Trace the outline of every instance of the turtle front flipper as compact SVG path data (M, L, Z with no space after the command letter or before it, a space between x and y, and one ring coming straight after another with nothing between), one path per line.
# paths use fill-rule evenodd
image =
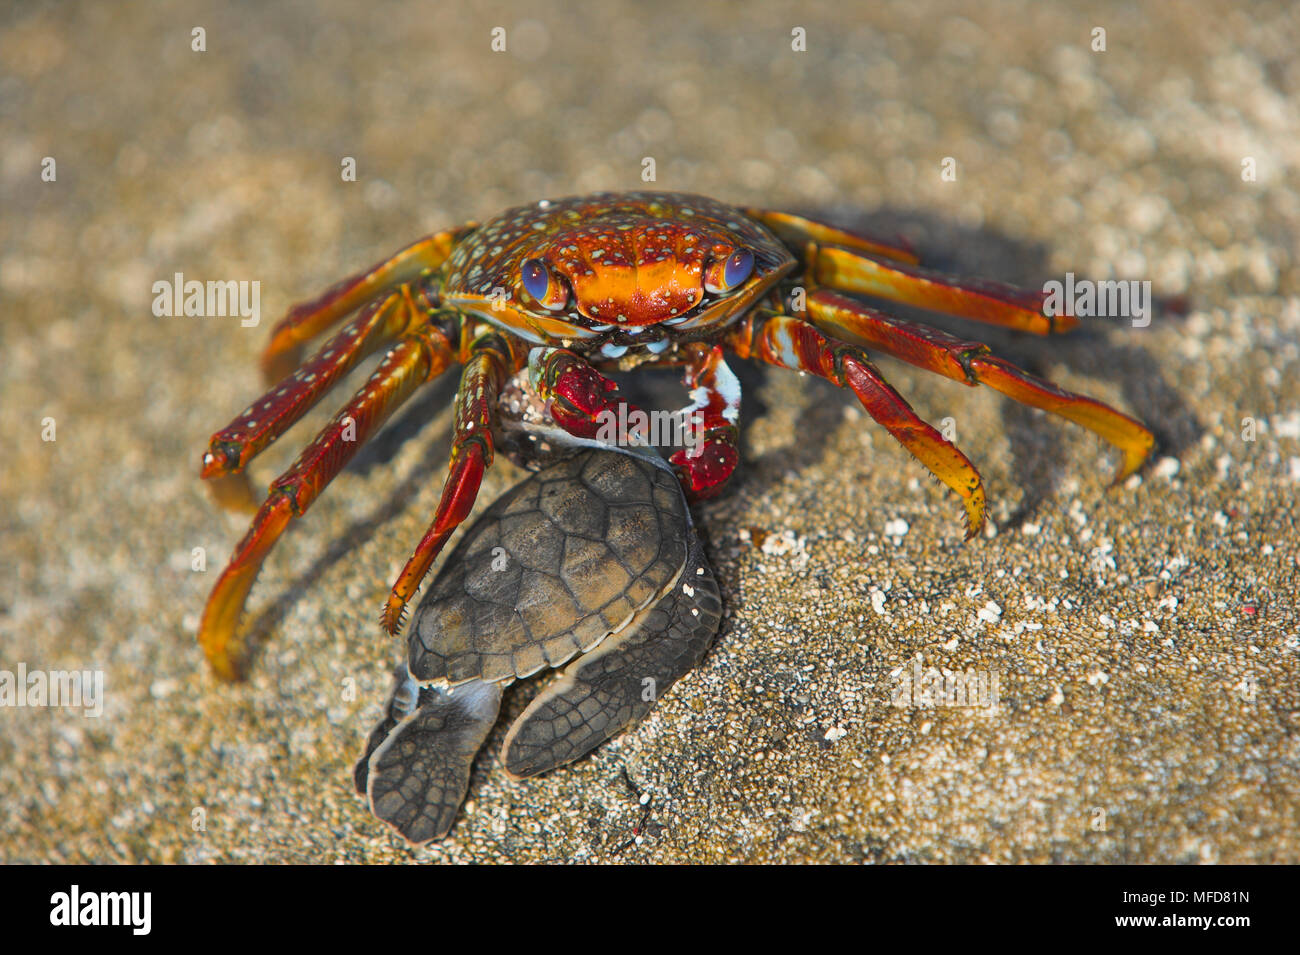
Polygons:
M501 685L473 681L451 689L435 685L420 687L402 666L382 722L370 736L366 752L353 773L358 792L366 796L373 814L391 825L412 844L420 844L442 838L450 830L467 791L472 764L498 717L502 694Z
M568 666L553 683L541 691L510 728L501 753L507 771L517 779L536 775L576 760L645 715L654 707L657 697L701 660L721 625L721 604L718 588L698 538L691 527L687 562L677 582L660 600L639 612L629 625Z

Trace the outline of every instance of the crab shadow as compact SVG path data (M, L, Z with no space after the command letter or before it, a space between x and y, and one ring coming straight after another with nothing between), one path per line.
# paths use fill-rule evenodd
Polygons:
M1205 428L1161 369L1159 357L1150 350L1151 330L1112 319L1084 319L1076 330L1062 337L1041 337L864 297L891 315L937 327L968 340L979 341L1028 372L1051 380L1053 367L1063 367L1077 375L1113 383L1124 396L1122 410L1139 419L1156 434L1157 444L1151 459L1163 454L1177 457L1198 440ZM870 214L827 208L793 210L889 240L902 236L913 245L925 267L955 275L987 278L1027 288L1041 288L1044 281L1056 277L1048 270L1048 246L1013 238L991 229L963 226L926 212L885 207ZM1024 492L1018 507L1008 520L1012 525L1030 519L1055 492L1073 463L1061 460L1058 429L1077 426L1000 396L999 413L1009 437L1012 459L1008 468ZM748 423L764 410L756 398L742 405L741 460L752 460L751 476L740 475L743 482L774 471L802 470L824 461L825 451L819 442L806 440L807 435L828 434L842 425L845 407L858 407L856 396L819 381L822 391L798 416L794 440L758 458L746 457ZM747 397L757 395L770 374L788 374L785 370L738 363L736 370ZM1157 289L1151 323L1181 323L1187 309L1184 300L1159 298ZM963 395L951 389L956 383L934 376L959 403ZM982 449L964 447L978 469ZM884 359L886 378L896 365Z

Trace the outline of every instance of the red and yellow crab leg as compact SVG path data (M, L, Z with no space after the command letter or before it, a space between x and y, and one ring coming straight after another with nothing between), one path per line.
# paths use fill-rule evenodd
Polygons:
M964 454L916 414L906 401L887 383L859 345L829 340L807 322L787 315L775 315L756 329L753 321L742 322L728 337L729 344L742 357L757 356L770 364L815 374L841 387L851 388L873 419L883 426L914 456L961 498L967 514L967 538L972 537L984 522L985 496L980 475Z
M806 250L808 274L812 282L844 291L858 292L1001 326L1043 334L1064 332L1078 323L1074 317L1061 315L1049 318L1043 314L1044 294L979 279L959 278L922 268L910 248L894 246L864 235L786 213L747 208L746 213L760 220L795 250Z
M752 208L744 208L746 215L758 220L794 249L802 249L808 242L838 246L880 256L902 262L915 264L920 260L909 246L900 238L891 243L856 231L847 230L822 222L784 212Z
M836 338L885 352L917 366L972 386L985 384L1021 403L1057 414L1098 434L1121 451L1124 459L1115 480L1119 482L1140 468L1154 444L1154 435L1136 420L1092 398L1072 393L1033 375L992 354L987 344L963 340L945 332L891 317L861 303L826 290L815 290L808 296L807 305L810 321L824 332Z
M374 374L286 472L272 484L269 494L210 595L200 623L198 639L216 675L228 681L242 677L249 649L236 631L244 604L264 560L291 520L302 515L363 444L417 387L446 369L454 360L453 348L441 334L432 330L423 335L407 337L390 350Z
M485 472L494 459L494 431L498 422L498 404L502 386L518 365L507 341L498 334L486 334L470 345L456 399L454 435L448 474L434 519L395 583L382 614L381 623L390 634L396 634L401 627L406 607L449 537L471 511Z
M1064 332L1078 324L1077 318L1064 315L1049 317L1042 312L1046 294L995 282L971 278L960 278L869 253L828 245L811 250L809 273L815 283L839 290L873 295L901 303L946 313L986 323L1042 335Z
M684 379L693 402L685 411L692 416L695 441L692 447L674 452L669 458L688 496L694 500L706 499L719 493L739 463L738 427L741 392L739 381L723 359L723 348L719 345L710 348L696 348L691 359L687 361Z
M362 359L396 338L413 323L413 310L408 299L398 294L393 294L384 300L370 304L292 375L254 401L245 411L227 426L213 435L202 461L201 477L208 480L220 479L241 472L251 460L285 432ZM224 491L214 484L214 490L219 497ZM222 503L235 503L228 499Z
M314 299L294 305L275 326L261 359L263 371L268 381L278 381L297 367L299 349L306 342L325 331L339 320L382 293L416 281L440 267L463 235L474 227L472 223L457 229L438 232L412 243L384 261L339 282Z

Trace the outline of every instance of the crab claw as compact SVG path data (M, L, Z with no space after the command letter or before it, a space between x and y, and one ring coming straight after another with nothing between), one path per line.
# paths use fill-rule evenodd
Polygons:
M534 348L529 356L529 372L531 385L548 403L551 419L566 432L580 438L605 439L607 421L632 421L635 406L624 401L616 383L604 377L583 359L572 352L556 348ZM620 432L616 437L618 444L636 444L631 435Z
M734 429L719 429L708 434L703 444L696 448L677 450L669 459L688 497L693 500L703 500L713 497L721 491L738 465L739 453L735 445Z

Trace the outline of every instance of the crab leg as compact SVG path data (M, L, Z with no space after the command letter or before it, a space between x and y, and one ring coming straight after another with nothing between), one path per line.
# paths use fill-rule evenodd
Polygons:
M915 264L919 261L914 252L900 239L893 243L888 243L859 232L846 230L829 224L783 212L751 208L745 208L746 214L760 221L796 250L811 241L819 245L835 245L903 262Z
M383 628L395 635L401 626L407 604L414 595L433 562L452 533L471 511L484 474L494 458L493 433L498 423L498 400L504 383L516 366L509 345L497 335L488 335L475 340L466 361L456 399L455 414L456 422L448 474L438 508L431 525L403 569L391 592L381 617Z
M1062 315L1049 318L1043 314L1044 293L1022 289L1000 283L970 278L959 278L869 253L831 246L814 249L808 270L814 282L840 290L873 295L901 303L934 310L986 323L1044 335L1066 331L1079 323L1075 317Z
M910 249L891 246L866 236L789 214L763 210L746 210L794 248L806 247L807 272L811 281L843 291L859 292L996 325L1043 334L1064 332L1078 323L1076 318L1062 315L1049 318L1042 313L1044 294L984 280L955 277L920 267Z
M474 227L472 223L458 229L439 232L418 240L382 262L339 282L314 299L293 306L275 326L261 360L263 371L269 381L278 381L296 367L301 346L379 294L416 281L441 266L461 237Z
M841 387L851 388L872 418L885 427L903 446L961 498L967 514L967 537L973 536L984 523L985 496L980 475L964 454L915 413L905 400L884 379L860 346L829 340L807 322L787 315L775 315L755 330L753 322L739 325L728 340L741 357L757 356L768 363L817 375Z
M201 477L209 480L239 473L256 456L298 421L322 396L360 361L382 345L398 337L411 323L413 316L409 301L396 293L368 306L306 363L276 387L266 392L232 422L212 436L209 447L203 458Z
M1049 411L1091 430L1122 451L1124 459L1115 480L1119 482L1140 468L1154 444L1154 435L1139 422L1094 399L1066 391L991 354L989 347L979 342L963 340L942 331L891 317L853 300L826 290L817 290L808 295L807 306L812 324L838 340L857 343L892 355L914 365L970 385L985 384L1023 404Z
M249 651L236 629L244 604L264 560L291 520L302 515L369 437L418 386L446 369L453 360L452 350L440 333L432 332L425 336L409 336L391 349L374 374L286 472L273 483L268 496L208 598L199 629L199 641L215 673L224 680L241 678Z

